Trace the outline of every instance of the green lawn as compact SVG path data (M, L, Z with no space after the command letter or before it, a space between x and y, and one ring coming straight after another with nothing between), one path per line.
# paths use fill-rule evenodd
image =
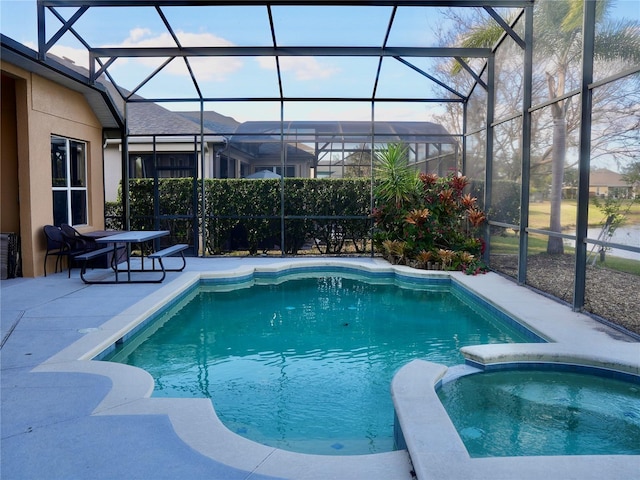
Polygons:
M541 202L531 203L529 210L529 227L537 229L549 229L550 205L550 201ZM576 200L563 200L561 210L561 223L565 229L574 227L576 223L577 205ZM604 216L597 207L590 203L589 208L589 227L596 227L603 225L605 220ZM626 224L640 224L640 203L637 202L632 204L629 212L626 216ZM623 206L623 211L627 208Z
M502 235L495 235L491 237L491 254L508 254L517 255L519 246L519 237L514 234L506 234ZM629 273L636 275L640 275L640 261L617 257L610 255L605 255L605 262L597 261L596 265L613 270ZM528 254L532 255L546 252L547 242L547 237L530 234L528 240ZM574 248L565 246L565 253L573 254L575 250Z

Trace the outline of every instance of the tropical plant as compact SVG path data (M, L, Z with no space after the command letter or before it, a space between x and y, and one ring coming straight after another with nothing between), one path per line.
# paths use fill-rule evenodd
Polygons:
M446 270L468 270L473 266L477 266L483 246L479 233L485 220L485 213L477 207L477 198L466 192L468 184L466 177L451 174L445 177L440 177L434 174L420 174L418 178L420 183L420 194L407 197L402 201L391 195L383 195L379 190L373 215L375 224L374 242L382 251L384 256L393 263L404 263L420 268L428 268L436 263ZM385 166L377 166L381 170ZM476 272L477 267L470 270Z
M394 203L397 208L401 208L406 204L415 200L420 195L420 183L417 171L409 165L408 154L408 146L401 143L390 143L383 149L376 151L376 162L374 170L375 178L375 195L382 201L386 203Z

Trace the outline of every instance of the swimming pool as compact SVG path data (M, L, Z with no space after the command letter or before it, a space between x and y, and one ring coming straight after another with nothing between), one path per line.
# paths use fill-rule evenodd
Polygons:
M264 276L251 282L205 281L189 292L131 339L119 346L107 359L145 368L155 379L155 397L210 397L217 414L230 430L258 442L297 452L346 455L391 451L394 447L393 436L394 414L389 389L392 376L401 365L417 357L452 366L464 362L459 348L468 345L513 342L536 342L540 339L448 280L418 279L358 275L326 269L294 275Z
M471 457L553 456L560 455L640 455L640 378L628 375L632 380L625 381L594 374L598 370L588 369L573 372L565 365L548 364L546 369L519 369L471 374L443 384L437 393Z

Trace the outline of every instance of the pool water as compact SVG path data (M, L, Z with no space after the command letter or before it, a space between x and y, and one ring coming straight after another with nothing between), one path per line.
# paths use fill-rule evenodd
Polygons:
M545 371L505 371L469 375L445 384L437 391L471 457L578 455L640 455L640 384L580 373Z
M297 452L334 455L368 454L393 450L394 411L390 391L391 376L404 364L416 358L452 365L465 362L458 349L466 345L534 341L519 330L495 319L477 302L471 301L469 296L453 293L450 286L422 284L406 288L387 282L382 284L335 276L319 276L245 288L203 286L186 301L162 315L128 344L121 345L108 360L134 365L147 370L155 380L154 397L210 397L217 415L230 430L260 443Z

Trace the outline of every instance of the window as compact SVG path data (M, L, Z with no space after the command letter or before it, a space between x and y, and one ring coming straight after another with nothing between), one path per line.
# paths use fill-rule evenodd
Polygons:
M158 178L180 178L191 177L195 175L196 163L196 155L193 153L156 153L156 165L154 167L154 154L130 154L129 159L129 172L130 178L154 178L156 174Z
M283 171L281 166L258 166L255 168L255 172L263 171L264 170L268 170L278 174L278 175L282 176L282 171ZM296 177L295 170L295 166L285 166L285 177Z
M86 143L52 135L51 140L51 160L54 225L60 225L66 223L72 225L83 225L88 223L87 186Z

